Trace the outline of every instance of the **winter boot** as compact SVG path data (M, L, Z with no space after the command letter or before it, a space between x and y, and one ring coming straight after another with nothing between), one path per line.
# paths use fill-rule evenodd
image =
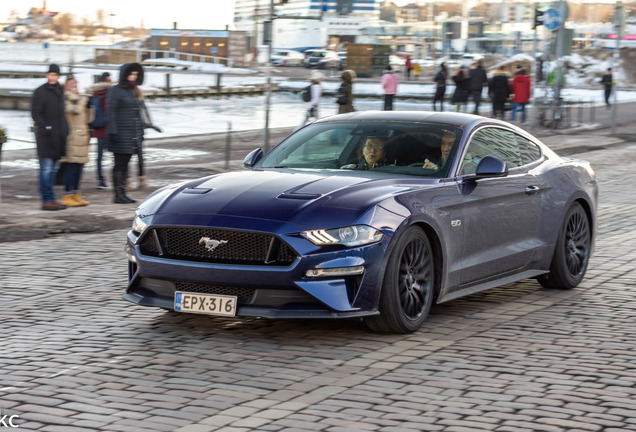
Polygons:
M132 199L126 195L126 177L127 177L125 172L113 172L113 183L114 197L113 202L120 204L128 204L136 202L136 200Z
M69 207L77 207L81 206L74 198L74 194L67 194L62 196L61 204L66 206Z
M146 176L139 176L138 179L138 188L140 189L144 188L148 186L146 178Z
M128 190L129 191L134 189L132 181L130 177L126 177L126 181L125 186L126 190Z
M90 202L82 199L81 194L77 193L77 194L72 195L73 199L81 206L86 206L90 204Z

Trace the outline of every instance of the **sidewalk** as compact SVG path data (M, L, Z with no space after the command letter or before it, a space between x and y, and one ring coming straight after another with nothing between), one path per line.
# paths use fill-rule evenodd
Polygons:
M112 189L96 189L95 168L92 161L85 168L82 184L82 197L91 202L90 206L64 209L60 211L40 211L40 201L37 184L37 161L32 150L3 152L0 164L0 243L41 238L64 233L81 233L100 232L129 227L134 216L135 204L125 205L112 203L113 194ZM144 142L146 169L149 186L141 190L132 190L129 195L139 201L158 188L180 181L226 171L227 134L208 134L177 138L148 140ZM611 135L611 128L600 124L596 124L567 130L541 130L534 134L563 157L570 155L624 143L636 138L636 124L617 125L615 134ZM232 135L229 169L241 169L243 158L252 150L263 146L263 130L240 132ZM291 132L287 127L271 131L271 145L274 145ZM136 175L136 157L131 162L131 176ZM59 199L62 195L61 187L57 186L55 191ZM110 173L111 165L106 165L106 171ZM106 160L111 161L109 153ZM92 153L91 160L95 159Z

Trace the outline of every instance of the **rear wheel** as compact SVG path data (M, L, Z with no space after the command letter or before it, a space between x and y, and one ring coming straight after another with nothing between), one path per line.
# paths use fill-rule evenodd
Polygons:
M591 242L591 232L589 220L585 211L579 203L574 203L567 212L557 240L554 254L550 268L550 272L546 275L540 276L537 280L545 287L551 288L570 289L576 287L582 280L585 274L590 256Z
M412 226L405 231L398 241L390 258L384 280L380 297L379 309L380 315L365 318L365 322L370 329L381 332L402 333L414 332L419 329L427 317L433 302L435 274L434 258L430 242L425 233L418 227Z

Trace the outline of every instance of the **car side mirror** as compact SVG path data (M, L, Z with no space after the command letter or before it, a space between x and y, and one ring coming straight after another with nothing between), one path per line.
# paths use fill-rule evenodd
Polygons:
M262 149L258 148L249 153L243 160L243 164L245 168L251 168L262 158L264 154Z
M506 162L496 157L492 156L486 156L481 159L476 168L474 175L466 178L467 181L472 181L483 178L500 177L504 177L508 175L509 171Z

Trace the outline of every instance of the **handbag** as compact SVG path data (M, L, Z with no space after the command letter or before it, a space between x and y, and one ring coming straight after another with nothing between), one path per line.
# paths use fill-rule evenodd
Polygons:
M511 111L512 109L512 103L508 101L507 101L505 102L504 103L504 111Z

